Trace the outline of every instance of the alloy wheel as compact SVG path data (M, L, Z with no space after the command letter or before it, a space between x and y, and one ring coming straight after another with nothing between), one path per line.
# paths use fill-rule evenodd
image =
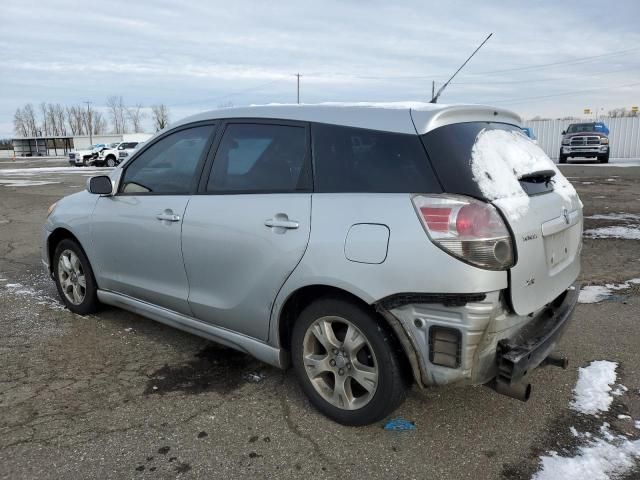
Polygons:
M344 410L356 410L363 407L372 400L378 385L378 363L371 345L361 330L345 318L334 316L327 316L318 319L310 325L305 334L303 342L303 362L306 373L315 390L331 405Z
M75 305L79 305L83 302L86 295L86 277L80 260L77 254L70 249L66 249L60 254L58 262L58 279L63 293L68 301Z

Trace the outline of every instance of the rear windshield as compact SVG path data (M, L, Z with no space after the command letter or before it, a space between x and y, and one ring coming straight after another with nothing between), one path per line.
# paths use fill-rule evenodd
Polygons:
M440 127L421 136L430 159L445 192L467 195L486 200L491 200L520 193L520 189L529 194L546 192L553 190L553 182L544 182L536 184L518 182L519 178L535 171L554 169L553 163L542 150L527 138L519 127L507 124L488 122L470 122L447 125Z
M442 193L441 188L431 167L418 135L394 133L324 124L312 124L312 136L316 192L327 192L416 193Z

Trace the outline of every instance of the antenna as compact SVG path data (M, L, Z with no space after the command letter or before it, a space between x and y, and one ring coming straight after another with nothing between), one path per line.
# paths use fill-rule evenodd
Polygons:
M444 90L458 73L471 59L489 39L494 33L490 33L486 38L476 49L456 71L440 88L437 92L432 98L429 103L437 103L438 98Z

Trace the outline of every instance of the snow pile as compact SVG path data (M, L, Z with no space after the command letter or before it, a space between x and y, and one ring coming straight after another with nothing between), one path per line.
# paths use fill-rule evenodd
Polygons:
M556 454L541 457L542 469L533 476L533 480L581 480L585 479L594 480L608 480L615 475L622 475L635 467L636 461L640 456L640 440L631 441L624 437L611 434L607 427L603 426L601 430L605 438L594 440L583 446L579 447L577 456L571 457L563 457Z
M610 392L612 391L611 385L615 384L617 363L603 360L601 361L593 361L589 366L579 369L579 376L578 381L574 390L574 399L571 404L571 408L584 414L595 414L608 411L613 399Z
M632 225L628 226L617 226L603 227L584 231L584 236L591 238L615 238L636 240L640 240L640 226Z
M516 220L527 213L529 205L529 197L522 188L518 179L524 175L543 170L551 170L555 172L553 179L555 191L560 194L570 206L577 197L574 188L539 146L533 143L523 134L515 131L497 130L489 130L483 129L477 136L472 150L471 167L474 178L484 196L488 199L494 201L512 220Z

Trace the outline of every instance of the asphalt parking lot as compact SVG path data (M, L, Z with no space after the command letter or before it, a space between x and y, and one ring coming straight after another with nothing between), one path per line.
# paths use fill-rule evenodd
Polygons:
M617 289L602 302L580 304L558 352L570 358L570 369L542 368L532 373L533 396L527 404L498 395L484 387L413 391L396 414L415 423L416 430L400 432L385 431L380 424L362 428L347 428L331 422L313 410L297 385L292 371L282 372L243 355L138 316L110 307L91 317L78 317L61 307L53 284L39 264L39 234L48 206L59 198L82 188L92 169L63 169L64 161L15 162L0 161L0 448L0 478L261 478L290 477L339 478L530 479L538 469L542 455L575 456L586 440L571 433L571 428L596 436L605 421L613 433L635 442L640 436L635 420L640 420L640 284ZM640 227L640 166L592 165L564 165L563 172L573 182L585 206L585 224L585 230L624 227L631 232ZM582 281L589 285L622 284L640 276L640 240L595 234L584 239ZM618 362L617 382L627 388L615 397L611 410L591 418L569 408L579 368L596 359ZM640 478L640 463L626 469L622 479Z

